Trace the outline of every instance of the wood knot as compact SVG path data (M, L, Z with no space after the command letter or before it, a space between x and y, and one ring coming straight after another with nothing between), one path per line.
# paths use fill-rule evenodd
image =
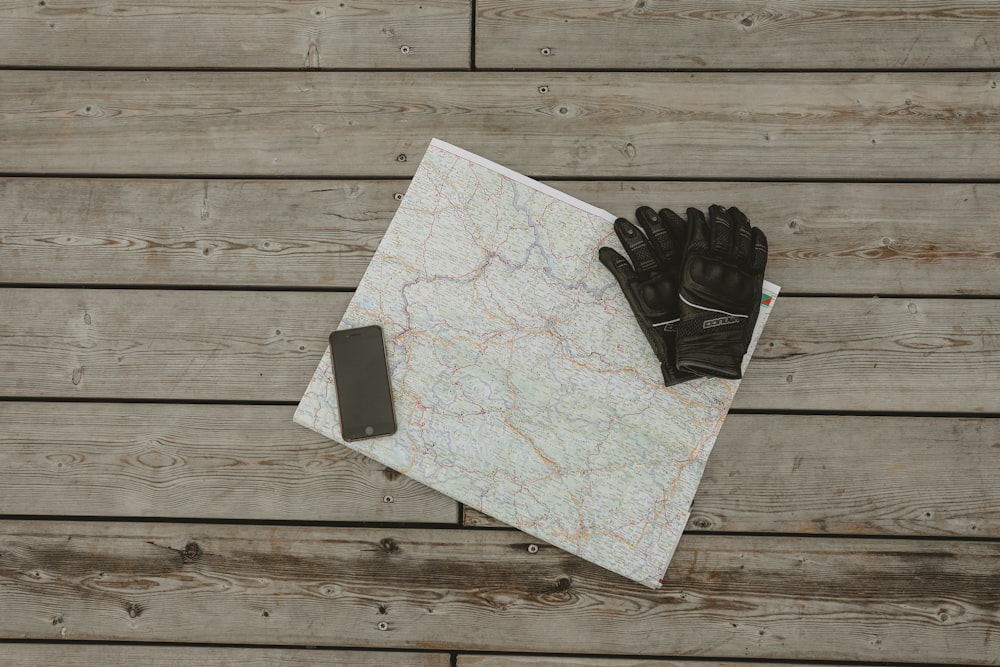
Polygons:
M383 538L379 543L379 552L388 555L400 553L401 550L397 542L392 538Z
M561 594L569 592L571 590L573 582L570 577L561 577L552 585L545 590L545 594Z
M182 551L181 550L182 563L186 564L194 562L203 554L203 552L199 544L193 541L187 543Z
M124 607L128 614L132 619L139 617L146 610L143 606L137 603L131 602L127 602Z

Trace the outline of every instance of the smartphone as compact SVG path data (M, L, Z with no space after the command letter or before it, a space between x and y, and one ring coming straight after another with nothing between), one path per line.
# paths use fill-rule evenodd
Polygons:
M393 434L397 428L393 406L391 388L381 326L375 325L335 331L330 335L333 371L341 422L341 431L344 440L351 441Z

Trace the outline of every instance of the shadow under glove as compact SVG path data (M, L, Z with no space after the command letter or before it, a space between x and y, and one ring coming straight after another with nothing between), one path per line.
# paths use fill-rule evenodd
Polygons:
M741 364L751 339L759 311L762 295L762 285L768 250L767 239L763 232L750 224L746 217L738 208L712 205L707 222L702 212L696 209L688 209L687 214L691 224L683 265L680 288L680 321L677 346L677 367L683 372L733 379L742 378Z
M632 264L611 247L600 247L599 259L617 280L642 330L660 362L665 385L669 386L695 378L695 374L679 371L676 365L677 329L681 316L678 295L684 249L688 232L688 223L668 209L662 209L658 215L651 207L642 207L636 210L636 219L645 231L645 235L630 222L622 218L615 220L614 229Z

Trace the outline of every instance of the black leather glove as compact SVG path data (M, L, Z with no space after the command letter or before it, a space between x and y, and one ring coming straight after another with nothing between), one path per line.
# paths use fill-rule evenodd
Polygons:
M662 209L658 214L650 207L641 207L636 212L636 219L645 231L645 235L627 220L620 218L615 221L614 229L632 264L611 247L600 247L599 258L617 280L642 330L660 362L665 384L669 386L694 378L695 374L679 371L676 364L677 329L681 315L678 294L684 249L688 233L688 223L668 209Z
M688 219L691 224L683 264L680 286L680 322L677 338L677 367L683 372L733 379L741 378L741 364L751 339L762 299L762 285L768 250L766 235L757 228L752 228L745 215L738 209L712 205L709 210L708 221L698 209L688 209Z

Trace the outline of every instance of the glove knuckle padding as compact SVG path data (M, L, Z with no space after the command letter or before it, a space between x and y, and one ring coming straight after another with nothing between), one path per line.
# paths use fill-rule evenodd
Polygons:
M638 292L641 301L650 314L661 314L665 317L672 314L671 311L676 311L677 289L675 281L664 277L658 280L649 281L641 285Z
M734 267L710 258L694 257L689 261L683 274L681 293L686 299L707 308L714 308L746 314L752 305L754 288L751 277Z

